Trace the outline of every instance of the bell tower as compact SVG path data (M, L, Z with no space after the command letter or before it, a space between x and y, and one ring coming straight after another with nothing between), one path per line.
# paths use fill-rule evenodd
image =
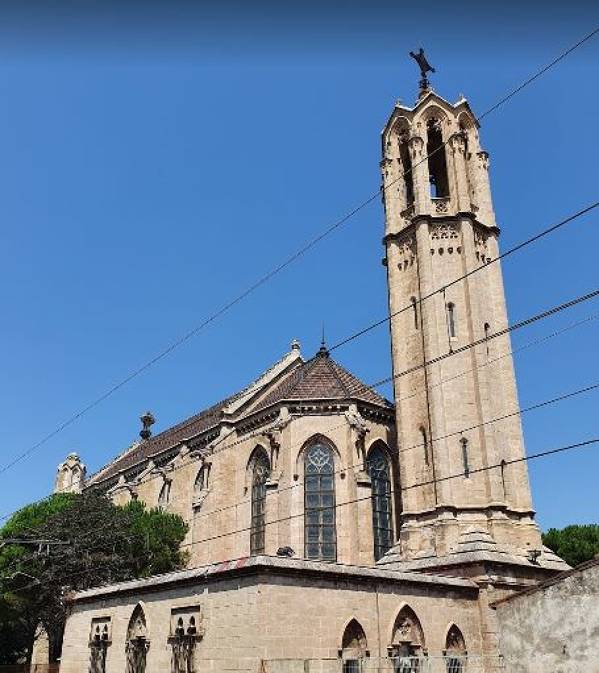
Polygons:
M519 409L509 335L488 338L508 325L500 262L489 263L498 256L499 229L495 220L489 180L489 156L481 147L477 121L464 97L452 105L431 90L425 73L432 70L421 53L413 54L422 69L420 96L413 108L397 103L382 134L382 169L386 226L384 240L387 272L401 490L400 541L383 562L434 559L476 551L495 552L525 559L534 557L537 565L551 559L542 549L540 531L535 523L526 462L509 463L525 454L519 416L492 422ZM458 352L463 346L483 339L481 345ZM475 273L455 283L451 282L477 269Z

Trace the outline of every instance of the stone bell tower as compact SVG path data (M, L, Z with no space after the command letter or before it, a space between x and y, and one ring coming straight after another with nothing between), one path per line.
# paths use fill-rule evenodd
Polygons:
M382 168L386 225L384 240L387 270L401 489L400 541L385 561L412 561L480 551L509 554L541 564L550 557L542 550L540 531L535 523L526 462L509 463L525 454L519 416L491 422L519 409L509 335L489 338L508 325L500 263L490 263L498 254L499 229L495 220L488 172L489 156L480 146L479 125L464 97L452 105L431 90L424 72L420 95L413 108L397 103L382 134ZM482 344L447 357L442 357L480 339ZM476 269L480 270L461 281L451 282Z

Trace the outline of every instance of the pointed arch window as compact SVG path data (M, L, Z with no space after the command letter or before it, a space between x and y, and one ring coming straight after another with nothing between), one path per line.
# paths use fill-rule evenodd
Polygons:
M399 143L399 149L400 167L402 172L405 192L404 191L406 206L407 207L411 206L414 202L414 188L412 163L409 146L409 131L406 128L399 133L398 141Z
M367 466L372 486L372 512L375 562L377 561L392 547L393 541L391 484L391 470L387 455L380 445L375 445L368 455Z
M427 149L429 176L432 198L445 198L449 196L449 188L446 155L443 140L441 123L439 119L432 118L427 121Z
M462 632L454 623L448 631L446 639L446 645L444 653L447 673L463 673L466 663L467 651L465 641Z
M364 630L360 624L356 619L352 619L347 625L343 634L341 651L340 652L343 664L342 669L343 673L360 673L361 669L361 660L365 657L369 656L367 641Z
M255 454L252 463L251 509L250 555L264 554L265 550L265 516L266 494L266 483L270 475L270 462L266 453L263 449L259 449Z
M133 612L128 626L126 643L125 647L126 657L126 673L145 673L147 652L149 644L145 614L141 605L137 605Z
M337 557L335 500L334 459L332 449L321 443L316 443L306 450L304 461L304 549L306 558L320 560L335 561Z
M393 658L395 673L418 673L421 669L421 659L425 654L425 642L422 627L418 618L412 609L408 606L404 606L397 616L394 624L392 641L388 648L389 656Z

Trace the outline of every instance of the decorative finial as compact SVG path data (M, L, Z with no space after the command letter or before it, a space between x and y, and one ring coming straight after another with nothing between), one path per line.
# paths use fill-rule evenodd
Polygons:
M325 336L325 330L324 321L322 325L321 343L318 355L328 357L329 353L328 349L326 345Z
M139 434L142 440L146 440L150 438L152 434L150 427L155 423L155 419L151 412L147 411L140 418L143 427Z
M420 96L421 96L430 89L430 83L427 77L428 72L436 73L435 69L431 66L427 60L422 47L420 47L419 51L415 53L411 51L409 53L412 58L416 61L420 69L421 77L419 82L420 92Z
M293 339L290 345L291 349L291 351L297 351L299 352L301 348L301 345L298 339Z

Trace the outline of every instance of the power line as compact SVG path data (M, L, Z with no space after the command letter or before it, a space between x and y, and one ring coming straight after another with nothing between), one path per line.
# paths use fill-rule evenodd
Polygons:
M66 419L56 428L28 449L17 456L0 470L0 475L25 458L127 384L194 337L201 331L246 298L305 254L375 200L389 187L411 171L430 156L444 147L448 141L444 141L435 151L424 157L409 169L404 171L386 187L382 187L305 244L295 252L265 274L245 290L212 314L198 325L184 334L142 365L133 371L86 406ZM479 120L492 113L571 53L595 35L597 28L559 55L550 63L545 65L527 80L509 93L480 115Z
M479 468L469 470L468 475L476 474L494 469L500 469L508 465L534 460L586 447L599 443L599 437L575 443L542 451L518 458ZM180 544L181 549L195 546L241 533L252 531L251 525L241 528L211 536L204 539ZM399 491L404 491L425 486L434 483L464 477L464 471L433 480L415 483L399 489ZM305 517L305 511L264 522L264 527ZM373 497L369 495L347 500L334 505L335 509L360 502L369 500ZM82 574L91 570L97 571L99 567L95 565L93 569L84 569L63 576L62 580ZM19 592L35 586L37 582L18 589ZM392 489L391 496L395 493Z
M542 313L522 321L497 333L490 335L485 339L479 341L483 343L504 333L527 325L555 314L560 311L570 307L599 293L599 290L594 293L580 297L548 310ZM255 437L262 437L269 428L262 428L253 434L249 434L215 450L216 446L223 442L235 432L233 431L213 443L212 452L208 455L212 456L240 445ZM575 322L546 336L523 345L519 350L531 347L562 334L567 331L597 318L599 314L594 314ZM445 384L456 378L472 371L480 369L514 353L514 350L510 350L492 360L484 362L477 366L428 387L419 393L412 393L409 397L428 391L435 387ZM526 409L522 409L508 414L506 418L530 411L594 389L594 385L538 404ZM394 379L412 372L412 369L365 387L367 389L381 386ZM499 418L486 421L478 425L458 431L458 434L504 419ZM449 357L459 353L464 349L471 348L480 343L475 342L455 351L451 351L442 357ZM162 473L153 476L146 480L145 484L154 479L165 479ZM185 464L178 467L171 468L168 472L169 476L175 471L189 466ZM328 430L332 431L345 427L348 423L344 420L345 422ZM353 464L342 468L335 472L342 472L357 465ZM14 512L0 517L0 521L11 516ZM417 448L425 445L422 443L408 448ZM432 438L430 442L438 441L443 438ZM407 448L399 448L398 453L408 450ZM289 448L296 448L304 443L303 442ZM236 505L224 507L227 509ZM429 364L426 363L419 368Z
M565 218L495 257L483 265L477 267L458 277L446 284L417 299L416 304L420 307L423 302L435 296L444 292L449 288L480 271L537 241L594 209L599 205L599 200L590 205ZM329 348L330 351L337 349L358 338L378 327L389 322L396 316L409 310L413 310L415 304L411 302L382 319L376 321L343 339Z
M525 350L538 346L571 330L590 323L590 322L599 318L599 313L594 313L582 319L573 322L561 328L550 333L527 342L517 348L508 350L495 357L440 381L421 390L408 394L397 399L396 403L422 394L435 388L443 385L457 378L491 365L500 360L511 355L515 355ZM8 519L20 510L16 510L0 516L0 521ZM252 435L244 437L242 441L261 436L262 432L257 432ZM37 502L42 502L51 498L53 494L51 494ZM334 430L345 427L345 423L330 429Z

